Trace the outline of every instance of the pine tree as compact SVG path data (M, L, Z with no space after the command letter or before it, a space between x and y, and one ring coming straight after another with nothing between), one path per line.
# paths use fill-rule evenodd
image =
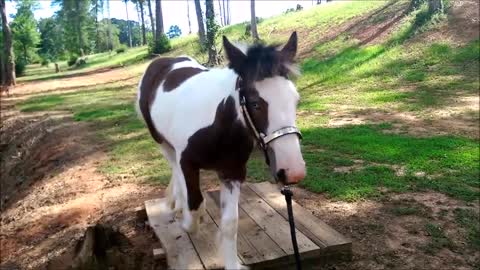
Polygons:
M30 62L30 57L36 53L36 47L40 41L40 35L37 31L37 23L34 16L33 11L36 7L37 2L33 0L22 0L17 2L17 7L16 5L17 12L14 16L12 23L12 29L14 42L14 46L15 52L18 57L22 56L21 62L25 65Z
M132 47L132 35L131 26L129 21L128 4L128 0L124 0L126 12L127 21L128 31L128 41L129 47Z

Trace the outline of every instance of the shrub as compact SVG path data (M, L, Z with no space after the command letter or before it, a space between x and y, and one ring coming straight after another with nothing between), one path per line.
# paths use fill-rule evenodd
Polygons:
M166 35L164 34L162 34L160 38L157 42L154 40L149 44L149 52L152 53L157 54L161 54L167 52L171 50L171 46L170 41Z
M85 61L88 59L84 58L80 58L76 61L75 65L76 67L80 67L86 65L87 62Z
M118 54L123 53L127 51L127 46L123 45L121 45L117 48L116 49L116 53Z
M50 61L49 60L45 58L46 59L42 59L41 62L41 66L47 66L47 68L50 63Z
M24 75L26 68L27 64L24 60L20 60L20 59L15 62L15 70L16 76L20 76Z
M78 59L78 55L73 54L73 56L72 54L67 62L68 66L72 66L76 64Z

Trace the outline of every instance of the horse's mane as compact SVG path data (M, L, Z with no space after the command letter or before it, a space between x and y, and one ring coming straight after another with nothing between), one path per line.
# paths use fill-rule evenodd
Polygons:
M294 63L289 62L282 55L279 49L280 45L275 44L273 45L256 44L249 47L246 52L245 70L247 71L247 75L249 79L256 81L262 80L269 77L278 76L288 77L289 75L296 74L298 69L295 67Z

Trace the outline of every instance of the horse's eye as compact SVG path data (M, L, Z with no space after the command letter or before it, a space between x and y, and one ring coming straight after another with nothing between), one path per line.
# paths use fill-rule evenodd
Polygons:
M257 102L252 102L251 105L252 109L259 110L260 108L259 103Z

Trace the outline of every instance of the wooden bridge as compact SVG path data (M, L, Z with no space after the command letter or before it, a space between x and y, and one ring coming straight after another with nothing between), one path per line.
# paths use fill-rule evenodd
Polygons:
M269 183L260 183L256 184L246 183L242 188L239 209L238 242L238 256L241 262L253 269L288 269L294 266L294 259L285 201L277 186ZM145 203L149 223L166 251L167 262L170 269L223 269L222 261L218 253L219 246L216 240L221 218L219 203L220 199L219 191L214 191L206 194L205 198L206 202L207 213L196 234L189 234L183 231L177 222L167 213L163 199L150 200ZM352 246L349 240L293 201L298 244L301 255L303 265L305 269L315 269L327 263L350 260L352 255Z

